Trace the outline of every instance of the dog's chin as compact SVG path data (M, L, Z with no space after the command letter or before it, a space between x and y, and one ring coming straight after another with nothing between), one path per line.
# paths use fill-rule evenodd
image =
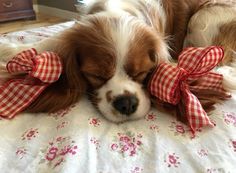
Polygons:
M129 121L133 121L141 119L149 112L150 107L149 105L149 109L146 110L139 114L137 113L133 113L135 114L129 115L129 116L118 113L111 112L111 113L104 112L100 110L100 111L104 117L104 118L113 123L119 124L122 123Z

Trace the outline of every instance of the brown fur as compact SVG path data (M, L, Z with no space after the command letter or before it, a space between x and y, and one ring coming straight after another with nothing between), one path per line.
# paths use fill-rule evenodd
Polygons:
M158 43L158 38L152 33L147 33L147 31L142 31L142 29L140 29L136 35L140 35L140 37L136 37L136 41L135 39L134 42L135 44L130 45L130 49L128 53L127 62L125 68L128 74L136 81L142 83L147 74L151 72L152 70L156 65L162 58L163 57L158 57L158 53L157 55L156 52L159 52L160 47Z
M190 18L199 7L201 3L197 0L174 0L168 1L170 0L164 0L163 2L164 6L167 16L167 27L165 33L166 36L171 36L169 43L169 45L171 49L171 54L174 59L178 59L177 58L183 47L183 43L186 33L187 29L187 25Z
M111 95L112 93L112 91L110 89L106 94L106 98L108 103L111 103L113 99Z

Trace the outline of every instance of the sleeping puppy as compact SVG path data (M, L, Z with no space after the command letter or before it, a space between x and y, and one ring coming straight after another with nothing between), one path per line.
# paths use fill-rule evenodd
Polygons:
M158 63L166 61L167 63L172 55L175 59L182 49L188 21L199 6L199 0L97 0L89 5L85 11L85 15L78 20L73 27L53 37L34 44L21 46L17 45L5 45L0 47L0 55L1 59L6 60L23 50L28 48L35 47L39 53L43 51L53 51L60 55L62 61L64 70L59 80L50 86L42 93L38 99L34 101L26 111L31 112L53 112L66 107L78 101L81 96L86 92L89 96L92 103L107 119L113 122L121 122L136 119L144 116L150 110L150 100L144 86L145 80L148 75Z
M207 3L203 4L200 8L192 17L189 22L188 29L184 45L186 47L192 46L197 47L202 47L214 45L222 46L224 49L224 57L223 61L220 66L217 70L218 72L223 73L225 80L225 86L231 89L235 89L236 83L236 2L232 1L228 1L226 5L226 3Z

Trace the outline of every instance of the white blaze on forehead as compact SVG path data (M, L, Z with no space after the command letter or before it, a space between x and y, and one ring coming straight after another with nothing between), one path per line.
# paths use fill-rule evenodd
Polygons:
M115 51L117 70L119 69L123 69L124 68L125 60L127 59L127 55L130 47L131 40L133 39L135 31L134 32L135 26L134 19L132 16L124 14L123 13L120 17L119 15L119 20L115 21L112 25L113 27L110 28L111 37Z

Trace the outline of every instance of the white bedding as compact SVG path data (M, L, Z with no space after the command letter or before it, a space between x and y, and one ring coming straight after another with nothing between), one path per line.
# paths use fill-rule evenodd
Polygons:
M12 120L0 119L0 173L51 173L55 172L72 173L85 173L89 172L94 173L169 173L179 172L198 173L236 173L236 93L234 93L232 99L217 106L217 108L209 117L216 123L216 127L212 128L205 128L198 131L195 138L190 137L192 136L189 128L176 120L172 115L168 115L153 108L147 116L140 120L117 125L107 121L97 112L85 97L78 103L65 110L52 114L27 114L23 113L18 115ZM72 25L74 22L68 22L63 24L26 31L0 35L0 44L9 42L20 43L28 43L37 41L50 36Z

